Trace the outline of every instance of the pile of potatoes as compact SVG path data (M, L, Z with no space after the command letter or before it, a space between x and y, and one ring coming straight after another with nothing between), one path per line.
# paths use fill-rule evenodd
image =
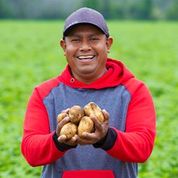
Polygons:
M83 107L83 108L78 105L75 105L71 107L68 111L69 112L62 112L57 116L57 120L58 124L63 118L68 117L70 118L70 122L66 123L62 128L60 132L60 135L65 135L67 139L68 139L72 138L75 134L79 134L77 135L81 136L83 132L87 132L92 133L94 130L94 124L91 118L93 116L97 118L100 123L103 123L105 119L101 109L98 105L93 102L89 102L88 104Z

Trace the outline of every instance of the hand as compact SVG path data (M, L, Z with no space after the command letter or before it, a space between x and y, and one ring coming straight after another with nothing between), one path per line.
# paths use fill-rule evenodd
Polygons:
M60 135L60 132L63 126L70 121L70 118L69 117L65 117L64 119L57 124L56 133L58 136L58 140L61 144L62 143L72 146L76 146L77 145L78 135L74 135L71 139L66 139L68 138L64 135Z
M91 144L93 144L103 139L106 135L108 131L109 127L109 113L107 111L103 110L102 111L105 118L105 121L101 124L96 117L91 117L92 121L93 120L95 127L95 131L93 133L89 133L85 132L82 134L82 137L78 137L77 140L78 143L82 145Z

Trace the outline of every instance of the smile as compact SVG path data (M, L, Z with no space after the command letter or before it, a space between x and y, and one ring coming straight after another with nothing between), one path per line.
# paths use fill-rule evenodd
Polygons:
M86 55L84 56L78 56L77 58L80 60L91 60L96 56L94 55Z

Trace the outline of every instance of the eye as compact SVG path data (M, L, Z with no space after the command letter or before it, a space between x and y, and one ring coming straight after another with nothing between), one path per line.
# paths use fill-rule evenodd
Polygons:
M70 40L73 42L80 42L80 39L78 38L74 38Z
M98 41L100 39L96 37L93 37L89 40L94 41Z

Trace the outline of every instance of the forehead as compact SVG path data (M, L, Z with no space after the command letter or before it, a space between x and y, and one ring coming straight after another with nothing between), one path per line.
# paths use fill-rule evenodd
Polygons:
M104 33L97 27L93 25L89 24L79 24L77 25L76 25L69 29L69 30L66 35L67 36L75 35L85 33L92 34L97 34L95 35L103 34L104 36Z

